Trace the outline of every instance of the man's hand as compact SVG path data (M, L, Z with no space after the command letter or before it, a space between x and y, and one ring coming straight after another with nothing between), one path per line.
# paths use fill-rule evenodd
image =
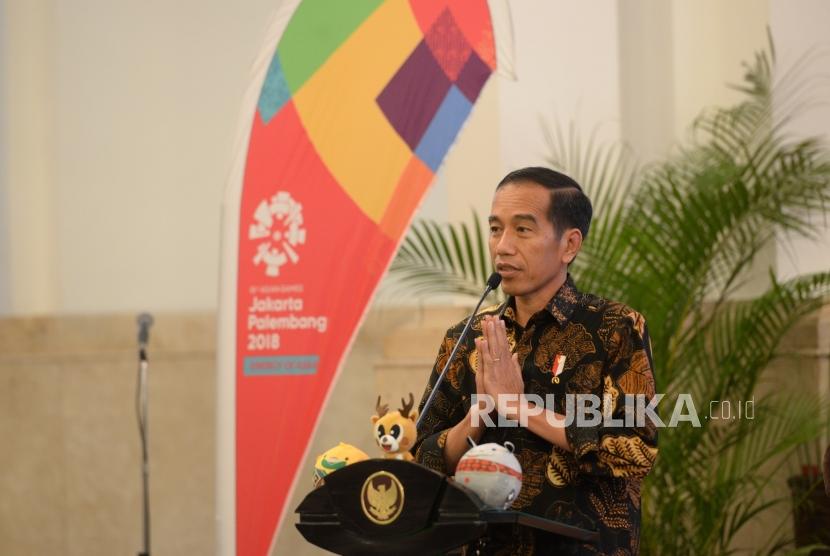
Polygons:
M516 402L524 391L524 384L517 354L511 354L504 321L494 316L485 316L482 322L482 328L483 336L476 339L476 347L479 364L479 368L476 374L476 385L479 392L483 392L493 397L498 411L503 414L515 412L516 408ZM510 395L515 403L507 407L501 403L503 395Z
M485 415L489 415L493 408L486 403L485 397L487 393L484 384L484 376L481 367L481 359L479 354L478 363L478 368L474 369L475 376L476 396L479 401L475 404L471 405L470 410L470 417L474 423L481 427L481 416ZM478 339L476 339L476 346L478 346Z
M492 404L488 404L484 398L486 393L482 369L481 358L479 354L479 363L475 373L476 395L479 401L475 404L471 404L470 408L466 416L458 423L451 428L446 439L444 449L444 458L446 467L449 473L453 474L459 460L469 448L468 437L477 443L481 440L487 423L489 419L485 419L493 410Z

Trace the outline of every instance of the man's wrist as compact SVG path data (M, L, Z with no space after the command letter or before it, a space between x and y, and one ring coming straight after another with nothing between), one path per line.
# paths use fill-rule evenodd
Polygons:
M486 425L486 418L489 412L485 409L474 404L470 408L466 417L466 426L468 434L475 440L478 441L483 434L484 429Z

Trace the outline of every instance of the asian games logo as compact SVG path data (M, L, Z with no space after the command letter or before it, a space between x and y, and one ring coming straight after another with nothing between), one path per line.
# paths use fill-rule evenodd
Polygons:
M296 264L300 259L294 247L305 243L306 237L306 230L303 226L302 205L293 199L289 193L284 191L279 191L270 200L265 199L260 202L255 211L253 217L255 223L250 225L248 236L249 240L260 240L257 246L257 252L253 259L254 266L265 265L265 275L273 277L280 276L280 267L289 262Z

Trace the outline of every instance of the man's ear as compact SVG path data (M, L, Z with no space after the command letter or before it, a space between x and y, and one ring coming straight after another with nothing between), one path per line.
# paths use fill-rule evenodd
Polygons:
M564 231L561 240L564 251L562 258L562 263L569 264L574 260L581 248L582 244L582 235L579 229L575 228L571 228Z

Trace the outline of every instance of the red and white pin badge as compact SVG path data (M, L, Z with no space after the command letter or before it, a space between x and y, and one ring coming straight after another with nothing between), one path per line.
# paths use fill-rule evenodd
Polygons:
M552 382L558 384L560 379L558 375L559 375L563 372L566 359L566 356L562 354L557 354L554 360L551 371L553 375Z

